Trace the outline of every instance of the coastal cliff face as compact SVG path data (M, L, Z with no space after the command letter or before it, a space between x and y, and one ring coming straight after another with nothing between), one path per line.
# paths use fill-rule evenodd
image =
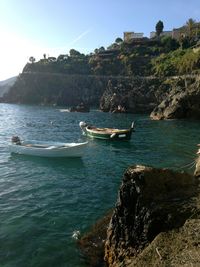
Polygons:
M102 111L137 113L150 113L150 117L155 120L168 119L191 118L200 119L200 76L196 75L197 76L181 76L162 79L150 77L139 77L126 80L122 80L114 81L110 80L107 85L106 89L100 101L100 107Z
M8 93L4 95L3 102L14 103L60 105L77 105L82 102L90 106L99 106L101 110L105 112L140 113L149 113L151 118L155 120L166 119L193 118L200 119L200 75L187 76L181 76L162 79L153 77L135 77L109 76L75 75L69 75L54 73L28 73L24 72L19 77Z
M114 80L109 80L106 88L104 93L101 98L100 103L100 110L107 112L114 112L135 113L150 113L164 98L169 89L169 86L164 84L162 80L156 78L150 77L130 77L130 78Z
M191 77L180 77L174 80L169 80L167 81L171 88L170 88L169 92L164 100L154 109L150 115L151 118L155 120L168 119L172 119L193 118L200 119L200 76Z
M196 253L199 245L199 230L196 238L192 237L195 234L191 225L194 223L197 227L197 221L189 221L185 224L186 220L190 218L197 219L194 215L197 215L199 210L199 203L197 206L197 199L198 191L197 180L189 174L179 173L164 169L154 169L149 167L139 166L135 166L128 169L124 175L121 187L119 191L118 200L111 219L107 232L107 237L105 245L105 260L108 266L112 267L123 266L171 266L170 264L175 262L180 264L175 266L181 266L181 258L175 260L175 256L173 250L177 252L182 244L182 250L187 248L180 240L179 230L184 234L181 238L188 242L188 246ZM198 261L197 254L193 261L189 261L194 263ZM190 238L185 235L189 234ZM198 244L193 241L196 240Z
M18 78L15 84L10 90L4 97L3 101L10 103L36 104L59 105L77 105L82 102L88 105L95 106L99 106L99 100L104 91L107 84L107 78L82 75L65 75L57 73L56 74L48 73L33 73L22 73Z
M101 110L107 112L119 111L117 107L121 107L123 112L150 113L156 105L162 101L168 89L169 85L162 84L162 81L156 78L149 77L149 78L134 77L110 76L75 75L65 75L63 74L24 72L18 78L14 85L4 97L4 102L15 103L35 104L76 105L82 102L91 106L99 106Z

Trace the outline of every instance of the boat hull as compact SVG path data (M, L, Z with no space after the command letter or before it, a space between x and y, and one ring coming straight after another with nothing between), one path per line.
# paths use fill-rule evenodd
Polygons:
M86 122L82 121L79 124L80 127L83 133L83 135L87 136L91 138L106 140L114 141L115 140L130 140L131 138L132 133L134 130L134 122L132 122L131 127L127 129L106 128L100 128L93 126L87 124Z
M115 134L111 133L98 133L94 131L86 129L85 133L86 135L87 136L91 138L107 140L130 140L131 138L132 132L131 130L123 131L125 132L113 133Z
M10 152L13 153L17 154L33 156L44 157L82 157L84 154L86 146L88 142L80 143L68 143L70 144L64 143L51 143L37 142L37 146L33 141L27 142L29 141L22 143L22 145L11 144L9 147ZM40 146L44 145L44 147Z

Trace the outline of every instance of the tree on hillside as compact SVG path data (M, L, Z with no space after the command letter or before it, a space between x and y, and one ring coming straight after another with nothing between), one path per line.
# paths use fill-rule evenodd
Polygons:
M96 48L94 51L95 54L97 54L105 51L105 49L102 45L100 48Z
M76 57L81 55L80 52L74 49L70 49L69 53L71 57Z
M66 54L62 54L58 56L57 61L60 61L61 62L68 59L68 55Z
M120 44L124 41L119 37L117 39L116 37L115 43Z
M159 36L160 36L160 35L163 31L164 25L162 21L160 20L159 20L156 25L155 30L156 28L156 35Z
M194 34L194 32L196 21L194 19L190 18L186 23L187 30L189 38L192 38Z
M98 52L104 52L105 50L105 49L102 45L98 50Z
M34 63L36 59L32 56L29 58L29 61L33 64Z

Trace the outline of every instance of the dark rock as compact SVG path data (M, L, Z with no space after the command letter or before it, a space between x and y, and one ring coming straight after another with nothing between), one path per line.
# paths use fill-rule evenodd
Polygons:
M72 107L68 110L71 112L89 112L90 110L89 106L83 103L81 103L81 104L74 107Z
M196 182L195 178L188 174L184 173L176 173L172 171L164 169L154 169L149 167L139 166L135 166L128 169L124 175L122 184L119 193L117 204L111 219L107 233L107 240L105 246L105 259L108 265L113 267L118 266L126 260L138 255L159 233L168 231L175 228L182 226L185 222L194 212L196 203L193 198L196 194L197 190Z
M112 211L110 211L101 219L97 221L93 227L85 234L78 241L78 245L82 255L84 262L87 263L87 266L96 267L101 267L105 266L104 255L104 250L105 242L107 234L107 230L112 213Z

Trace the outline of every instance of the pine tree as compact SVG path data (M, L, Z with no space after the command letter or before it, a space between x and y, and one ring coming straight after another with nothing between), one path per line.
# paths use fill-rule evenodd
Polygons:
M155 26L157 36L161 36L160 35L163 31L164 26L162 21L160 20L159 20L156 25L156 28Z

